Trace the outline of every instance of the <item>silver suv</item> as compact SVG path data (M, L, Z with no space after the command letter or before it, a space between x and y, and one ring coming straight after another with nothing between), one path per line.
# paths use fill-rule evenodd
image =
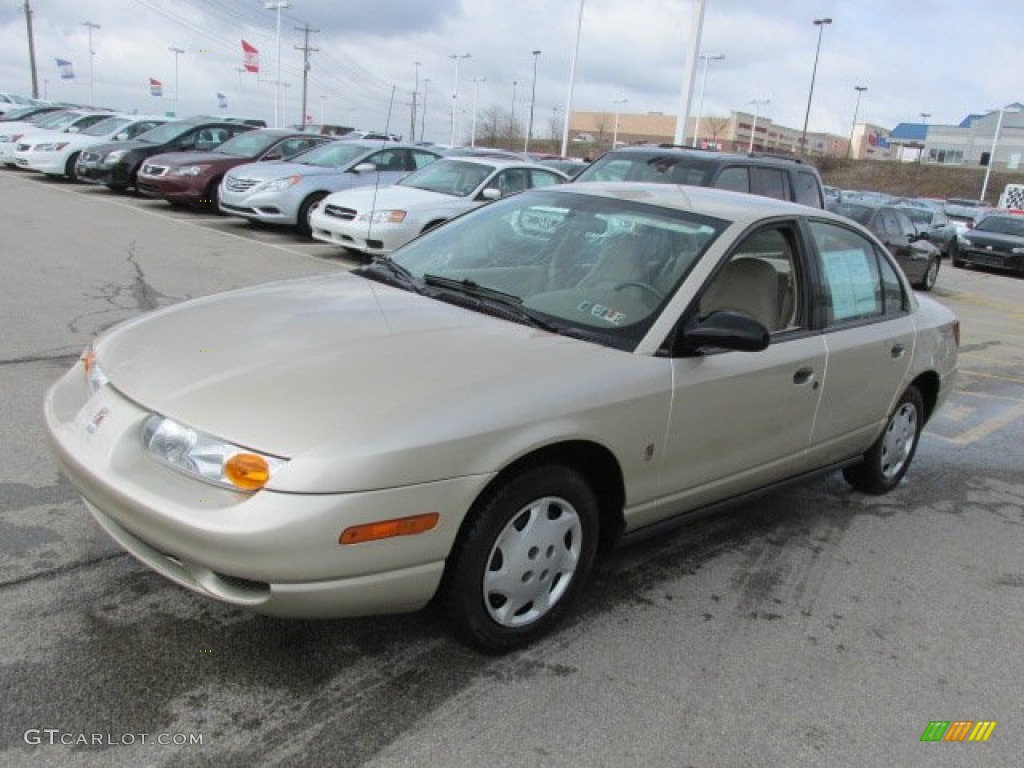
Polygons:
M636 146L609 151L576 176L575 181L627 181L650 182L721 188L795 202L824 209L824 189L817 169L799 159L757 154L741 154L714 152L670 146Z

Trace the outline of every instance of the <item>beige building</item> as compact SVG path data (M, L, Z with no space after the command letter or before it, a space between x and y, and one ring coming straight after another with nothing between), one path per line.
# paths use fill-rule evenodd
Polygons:
M569 133L572 143L572 154L597 154L611 148L614 140L619 145L644 144L672 144L676 129L676 116L661 113L572 112ZM704 116L700 118L698 146L710 149L744 152L750 151L780 154L797 154L799 150L802 130L776 125L771 119L749 112L733 112L727 116ZM844 157L850 150L850 138L824 133L807 133L808 154ZM688 145L692 145L697 119L692 118L686 132Z

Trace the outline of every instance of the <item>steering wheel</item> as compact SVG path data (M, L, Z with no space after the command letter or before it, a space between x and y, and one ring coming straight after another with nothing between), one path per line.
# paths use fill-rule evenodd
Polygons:
M648 283L639 281L624 281L614 286L613 290L618 291L630 287L638 288L653 295L656 299L660 300L664 299L664 293Z

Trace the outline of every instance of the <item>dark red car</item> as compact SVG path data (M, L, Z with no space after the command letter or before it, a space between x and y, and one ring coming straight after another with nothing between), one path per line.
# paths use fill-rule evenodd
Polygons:
M225 172L238 165L260 161L287 160L311 148L331 140L332 137L300 132L292 129L264 129L245 132L229 139L210 152L177 152L155 155L144 162L138 174L137 190L145 196L165 199L171 203L218 209L218 187Z

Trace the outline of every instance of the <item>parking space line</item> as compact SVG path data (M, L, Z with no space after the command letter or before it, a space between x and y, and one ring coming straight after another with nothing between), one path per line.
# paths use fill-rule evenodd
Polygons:
M962 433L954 438L941 438L958 446L964 446L974 443L1011 424L1024 416L1024 401L1009 409L998 416L988 420Z

